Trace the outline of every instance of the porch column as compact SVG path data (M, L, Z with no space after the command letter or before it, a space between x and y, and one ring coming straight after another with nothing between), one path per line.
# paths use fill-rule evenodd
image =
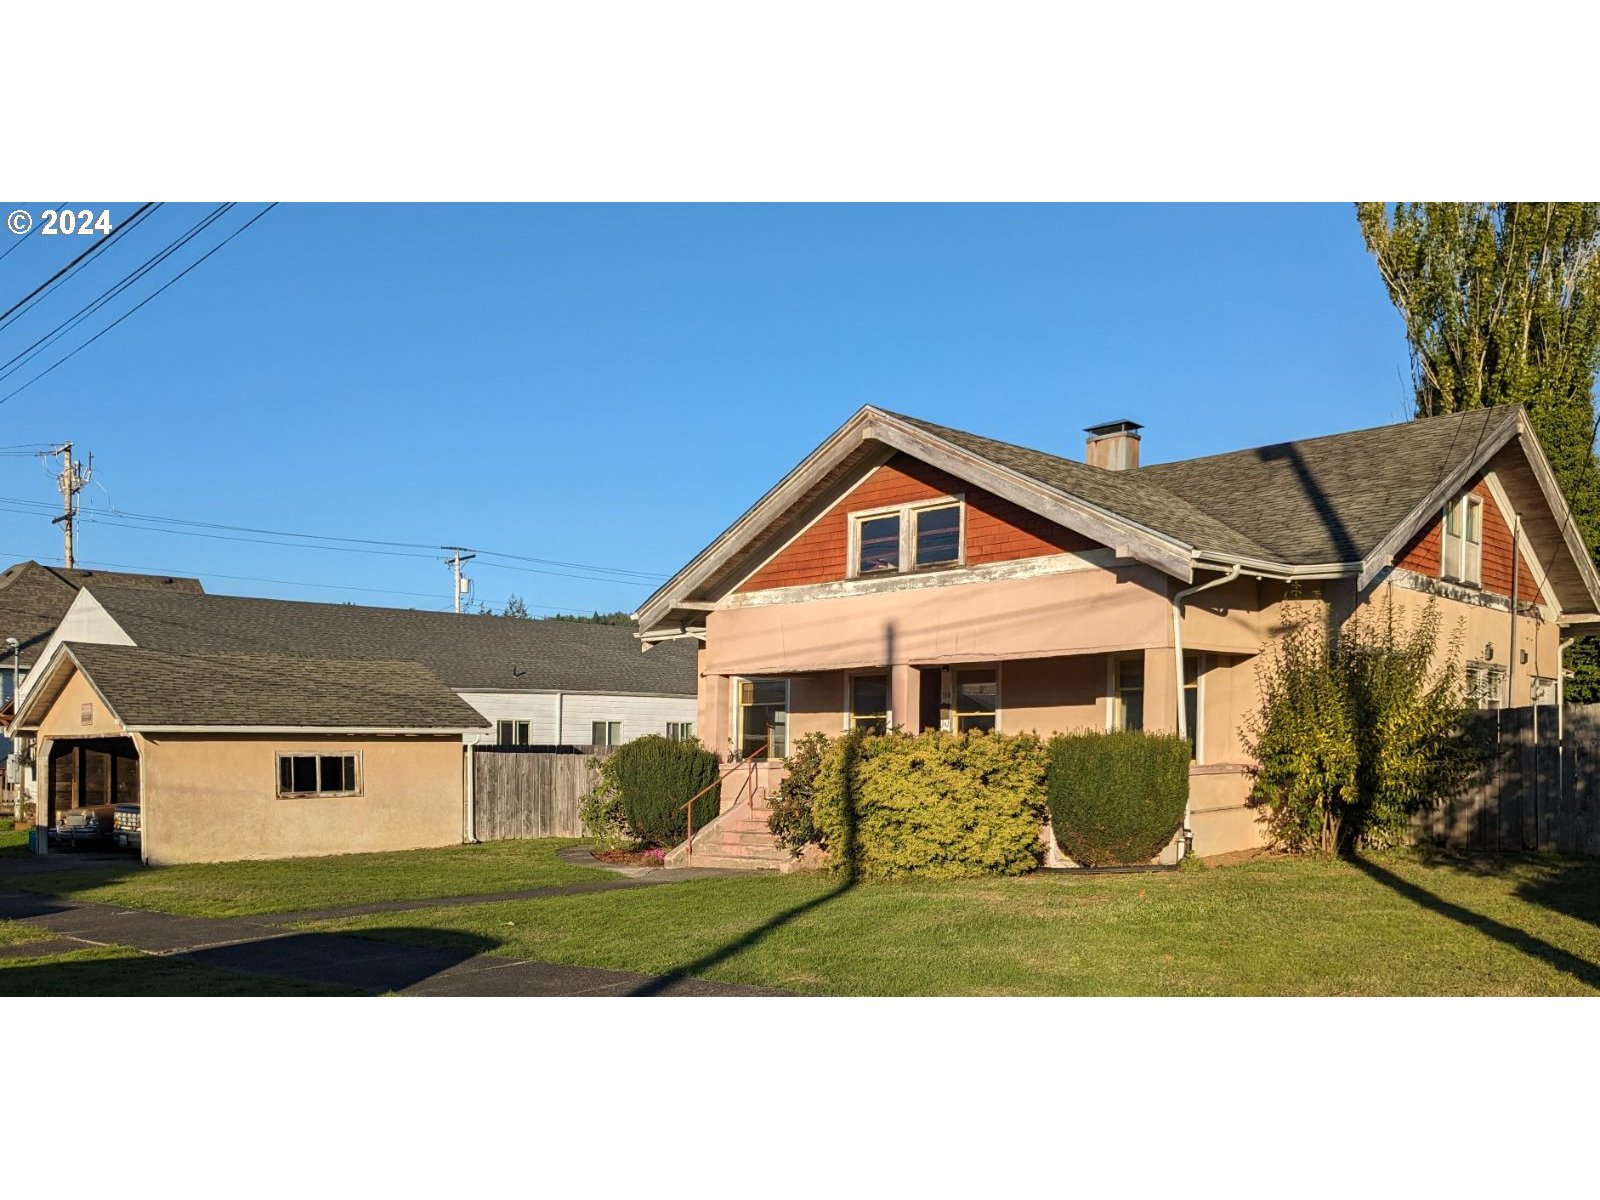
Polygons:
M1177 733L1176 707L1178 696L1174 651L1170 645L1162 647L1149 647L1144 650L1144 729L1150 732Z
M909 733L919 733L921 680L919 671L908 663L890 664L890 727L899 726Z
M715 752L721 758L726 759L732 736L731 701L731 687L729 676L700 673L698 679L696 721L696 733L701 744ZM697 657L699 663L704 664L705 651L702 647Z

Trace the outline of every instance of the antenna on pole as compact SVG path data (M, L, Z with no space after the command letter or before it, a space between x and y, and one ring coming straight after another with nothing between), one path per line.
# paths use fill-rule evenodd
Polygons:
M461 597L470 590L471 582L461 575L461 566L476 557L475 553L469 552L464 547L447 546L441 548L452 552L452 557L444 562L453 569L454 585L454 610L459 615L461 611Z
M88 455L86 463L74 460L72 456L73 444L69 441L54 449L40 453L42 457L60 456L63 461L62 471L57 477L58 489L62 492L64 508L63 514L52 519L52 524L61 524L64 528L64 566L70 570L74 565L74 529L78 509L77 496L88 484L92 476L92 454Z

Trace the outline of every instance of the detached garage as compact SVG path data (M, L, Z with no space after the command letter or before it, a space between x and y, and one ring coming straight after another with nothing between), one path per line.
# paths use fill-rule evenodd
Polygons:
M336 854L443 846L461 842L463 799L463 736L484 729L486 721L425 667L415 662L167 652L131 646L62 642L38 671L12 727L36 735L42 772L40 822L54 827L63 813L100 804L140 802L143 858L151 864Z

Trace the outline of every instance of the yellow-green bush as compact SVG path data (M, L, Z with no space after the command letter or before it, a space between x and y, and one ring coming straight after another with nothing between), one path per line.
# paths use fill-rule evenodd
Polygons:
M1039 865L1043 848L1040 837L1045 801L1046 755L1041 741L1030 735L1007 736L981 732L956 734L933 731L921 734L848 735L830 743L816 777L812 819L821 838L839 868L873 880L915 875L932 878L1022 873Z

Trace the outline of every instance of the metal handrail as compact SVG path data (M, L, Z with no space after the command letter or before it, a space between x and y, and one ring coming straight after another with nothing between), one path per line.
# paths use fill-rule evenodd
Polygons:
M720 775L715 781L695 794L680 810L686 812L686 854L692 857L692 846L694 833L693 820L693 806L702 797L716 788L720 788L723 781ZM749 764L750 769L748 783L752 788L752 807L754 794L753 787L755 771L760 756L766 753L769 747L762 747L742 760L740 765ZM744 790L741 786L740 793L741 798ZM735 805L739 802L736 798Z

